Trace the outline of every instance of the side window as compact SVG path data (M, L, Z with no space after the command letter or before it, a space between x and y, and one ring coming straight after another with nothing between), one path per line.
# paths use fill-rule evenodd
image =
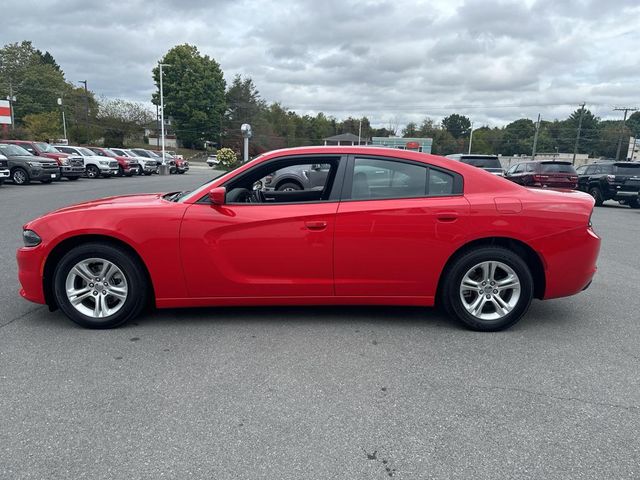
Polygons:
M513 173L522 173L524 170L524 164L517 164L515 168Z
M427 179L428 167L414 164L389 160L361 158L355 158L351 195L351 199L357 200L370 199L383 199L427 196Z
M594 166L588 166L584 172L587 175L591 175L595 173L596 167Z
M428 196L451 195L454 193L454 176L451 174L430 167L429 171Z
M56 149L64 153L74 154L76 152L74 152L68 148L63 146L57 146Z
M37 153L33 146L30 144L27 143L23 144L19 144L19 146L20 146L29 152L34 155L37 155Z
M531 163L527 163L526 166L526 170L524 170L528 173L535 172L535 164Z
M515 173L516 169L517 169L518 165L513 165L507 170L507 174L510 174L508 175Z

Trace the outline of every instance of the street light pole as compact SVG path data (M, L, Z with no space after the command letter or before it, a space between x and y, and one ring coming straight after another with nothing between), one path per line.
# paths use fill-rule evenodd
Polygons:
M62 100L62 98L58 98L57 101L58 105L61 107L63 126L63 131L64 139L67 140L67 136L66 123L64 108Z
M160 91L161 128L161 141L162 163L164 166L165 162L165 135L164 112L163 86L163 67L167 67L171 65L167 64L159 63Z
M473 135L473 122L471 122L470 137L469 141L468 154L471 154L472 145Z
M85 96L85 125L86 141L88 144L89 140L89 121L88 116L89 112L88 99L88 91L87 80L82 80L84 81L79 81L78 83L84 84Z

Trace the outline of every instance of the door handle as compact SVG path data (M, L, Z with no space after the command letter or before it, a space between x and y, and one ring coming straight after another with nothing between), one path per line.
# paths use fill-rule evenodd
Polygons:
M307 229L316 231L320 230L324 230L327 226L327 222L325 221L306 221L305 224L307 228Z
M444 222L453 222L457 220L458 218L458 213L454 212L443 212L436 214L437 221Z

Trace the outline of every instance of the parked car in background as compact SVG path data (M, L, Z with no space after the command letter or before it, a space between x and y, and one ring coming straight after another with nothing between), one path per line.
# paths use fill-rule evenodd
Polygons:
M624 162L604 162L581 166L577 169L578 177L578 189L587 192L594 198L596 205L600 206L605 200L615 200L622 204L628 205L632 208L640 208L640 162L622 161Z
M265 190L283 191L287 192L301 190L311 190L317 188L321 188L326 182L328 174L330 170L330 165L326 164L309 164L305 165L299 165L283 168L269 174L261 180L263 186Z
M140 167L139 163L134 159L124 156L118 155L106 148L98 147L87 147L97 155L111 159L115 159L118 163L118 176L124 176L129 177L135 174L138 174Z
M45 142L41 142L21 140L8 140L3 142L17 145L23 148L33 155L44 157L54 160L58 163L61 176L73 181L76 180L85 174L84 160L78 156L74 156L61 152L51 145Z
M191 191L131 195L96 200L50 213L23 225L24 246L17 251L18 273L24 299L61 309L72 321L89 328L111 328L134 318L152 301L158 308L264 305L394 305L431 306L441 304L449 315L475 330L494 331L511 327L527 312L533 298L550 299L578 294L589 286L596 271L600 240L590 226L594 200L584 192L526 188L482 172L474 167L433 155L405 150L356 146L293 148L268 153ZM312 164L328 165L330 172L320 189L289 191L253 190L253 184L275 171ZM393 181L377 182L368 172Z
M7 157L1 154L0 155L0 185L2 185L5 181L6 180L10 178L10 171L8 165L8 161Z
M464 154L452 154L445 157L480 168L496 175L503 176L504 172L502 166L498 157L494 155Z
M23 185L28 184L32 181L39 181L43 183L49 183L60 178L60 171L57 161L44 157L34 156L26 150L17 145L1 143L0 146L0 154L4 155L7 159L8 167L10 171L10 180L17 185Z
M189 162L183 159L179 158L175 158L175 173L182 174L186 173L189 169Z
M138 171L138 175L150 175L158 172L158 164L156 160L148 157L144 157L136 155L135 153L128 149L114 148L109 149L117 155L130 158L135 161L140 165L140 169Z
M214 167L220 164L216 154L209 154L207 158L206 162L209 167Z
M168 153L173 157L178 160L184 160L184 159L183 155L177 154L177 152L168 150L164 150Z
M108 178L118 174L118 162L114 159L106 158L98 155L88 148L77 146L68 146L56 146L54 147L64 153L82 156L85 163L86 177L93 179L100 177Z
M505 177L510 180L523 186L557 188L573 189L577 188L578 176L576 171L571 162L557 161L532 161L528 162L524 162L513 165L507 170Z
M135 149L130 149L134 154L141 157L145 157L156 161L158 166L162 164L162 159L161 154L148 149L134 148Z

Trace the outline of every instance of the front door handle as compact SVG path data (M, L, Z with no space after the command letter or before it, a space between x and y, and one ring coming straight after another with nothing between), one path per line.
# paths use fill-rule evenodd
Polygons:
M307 229L315 231L324 230L327 226L327 222L325 221L309 221L305 222Z

